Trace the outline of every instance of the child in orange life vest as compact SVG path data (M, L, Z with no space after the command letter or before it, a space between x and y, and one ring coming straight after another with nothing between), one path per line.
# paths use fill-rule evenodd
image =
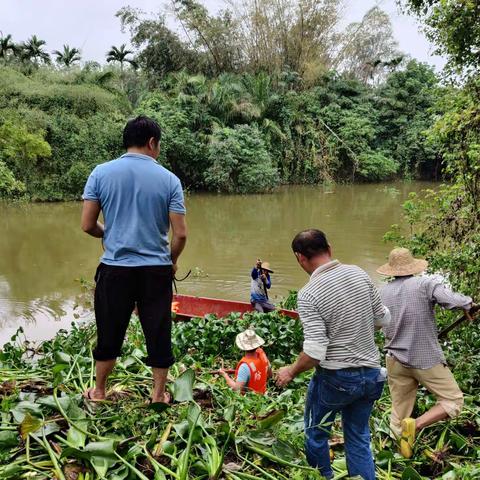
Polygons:
M245 354L238 364L235 373L235 378L231 378L222 368L220 374L224 377L228 385L234 390L238 390L243 392L248 390L263 394L266 392L267 381L271 374L271 370L270 363L264 351L260 347L265 343L263 339L256 334L252 327L236 336L236 344L238 348L245 351Z

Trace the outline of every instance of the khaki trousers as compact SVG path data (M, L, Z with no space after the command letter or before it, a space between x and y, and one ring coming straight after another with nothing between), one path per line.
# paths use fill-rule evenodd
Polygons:
M447 414L452 418L459 414L463 405L463 395L450 369L445 365L439 364L429 369L421 370L423 369L406 368L392 356L387 355L386 362L388 373L388 381L392 402L392 412L391 416L390 427L398 437L401 433L401 421L411 416L415 405L417 390L419 385L423 386L437 398L437 404L441 405Z

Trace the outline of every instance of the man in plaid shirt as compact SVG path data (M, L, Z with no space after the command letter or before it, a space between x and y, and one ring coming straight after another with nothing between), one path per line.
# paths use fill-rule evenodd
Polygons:
M391 323L383 328L386 339L388 380L392 400L391 429L400 439L400 449L403 456L410 458L413 453L413 446L416 433L422 429L439 421L457 416L461 411L463 404L463 395L453 375L447 366L439 341L433 306L438 305L448 309L463 309L468 312L472 306L472 298L451 291L439 278L414 275L424 271L428 265L425 260L415 259L406 248L396 248L389 254L389 262L376 271L393 278L380 292L383 304L391 311ZM436 405L416 419L410 418L414 408L418 384L422 385L436 397L437 401Z

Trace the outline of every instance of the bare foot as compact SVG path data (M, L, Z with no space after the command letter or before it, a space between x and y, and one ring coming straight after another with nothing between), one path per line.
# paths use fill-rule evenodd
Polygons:
M161 396L152 398L151 403L163 403L170 404L172 399L170 393L166 391Z
M83 396L87 401L92 402L97 402L105 400L105 392L98 391L95 387L93 387L83 392Z

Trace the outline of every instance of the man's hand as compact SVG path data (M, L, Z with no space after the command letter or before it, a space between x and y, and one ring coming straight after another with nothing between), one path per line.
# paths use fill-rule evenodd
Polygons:
M479 311L480 307L478 304L472 303L471 307L468 309L464 309L464 314L467 319L471 322L472 322L475 320L475 316L478 311Z
M172 265L172 270L174 275L175 275L178 269L178 265L175 263L173 264Z
M294 375L293 375L291 366L286 366L279 369L276 374L276 382L277 386L282 387L286 386L287 385L294 379Z
M171 212L169 214L170 224L173 232L170 246L171 250L171 256L172 264L176 266L178 259L184 248L186 243L187 235L187 228L185 219L185 215ZM174 274L176 271L174 266L174 268Z
M97 238L103 238L104 234L104 225L97 221L101 210L100 203L96 201L84 200L83 205L81 221L81 227L84 232L88 234Z

